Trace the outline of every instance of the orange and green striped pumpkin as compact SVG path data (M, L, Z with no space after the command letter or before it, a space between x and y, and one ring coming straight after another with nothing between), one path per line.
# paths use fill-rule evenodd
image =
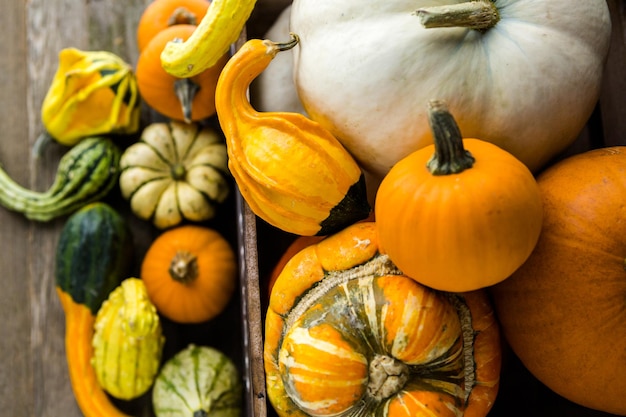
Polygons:
M498 390L501 358L499 331L491 306L483 291L451 294L430 289L403 275L384 253L380 253L374 222L356 224L298 252L284 267L273 287L267 312L264 356L268 397L279 416L331 416L338 415L371 416L485 416L491 408Z

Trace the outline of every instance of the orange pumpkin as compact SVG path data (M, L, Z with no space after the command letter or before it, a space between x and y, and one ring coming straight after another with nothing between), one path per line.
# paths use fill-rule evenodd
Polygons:
M137 43L139 52L141 52L153 37L161 31L175 24L183 24L198 25L205 15L211 3L206 0L153 0L144 10L137 25Z
M618 415L626 415L626 392L622 383L626 378L626 274L625 269L626 237L626 147L613 147L590 151L566 159L552 166L539 175L538 183L543 195L545 214L543 230L537 246L527 261L510 278L491 289L503 332L512 349L532 374L555 392L571 401L587 407Z
M159 312L169 319L181 323L198 323L212 319L224 310L231 298L235 288L237 267L235 255L229 243L216 231L207 227L195 225L184 225L167 230L155 239L146 253L141 266L141 277L144 282L149 296Z
M395 165L382 181L375 198L375 212L381 245L396 265L406 274L423 284L444 291L469 291L490 286L505 279L527 259L537 242L542 227L542 211L541 196L535 179L527 167L509 153L490 143L475 139L463 139L454 119L442 102L431 102L429 112L435 145L418 150Z
M185 40L194 32L197 26L186 24L177 24L162 30L153 37L140 54L137 62L136 73L137 82L140 94L145 103L160 114L178 121L199 121L215 115L215 92L218 78L229 56L225 55L214 66L191 78L178 78L166 73L161 65L160 56L163 49L167 43L176 39Z
M362 221L301 250L286 263L273 288L266 317L264 356L268 396L278 415L295 417L345 415L403 417L423 416L427 408L430 416L485 416L492 406L498 389L501 357L498 326L484 291L461 294L447 294L424 287L401 273L379 249L375 223Z

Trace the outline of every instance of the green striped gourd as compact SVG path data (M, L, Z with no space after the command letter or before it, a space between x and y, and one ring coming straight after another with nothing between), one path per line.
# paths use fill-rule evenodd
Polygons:
M128 278L123 281L109 296L104 302L98 312L95 320L93 342L94 355L92 361L100 386L114 397L125 400L134 399L145 393L152 385L158 371L165 339L162 332L162 327L155 307L150 301L143 281L137 278Z
M30 190L18 184L0 167L0 205L10 210L22 213L29 219L44 222L72 213L89 202L97 201L105 196L117 182L119 170L120 151L110 139L103 137L91 137L83 140L69 150L60 160L55 179L50 188L44 192Z
M205 417L209 416L230 417L237 417L241 415L242 403L242 386L239 373L234 363L224 354L218 350L207 346L199 346L191 344L186 348L179 352L164 364L154 384L152 398L156 417Z

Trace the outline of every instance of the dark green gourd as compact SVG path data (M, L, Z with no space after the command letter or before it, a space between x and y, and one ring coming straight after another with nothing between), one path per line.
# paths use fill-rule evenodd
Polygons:
M103 198L113 187L117 182L119 175L119 161L121 153L117 147L110 139L103 137L90 137L83 140L69 150L60 160L55 179L50 188L44 192L32 191L20 185L11 178L4 170L0 168L0 204L10 210L22 213L29 219L44 222L69 214L89 203Z
M131 265L133 248L132 236L125 219L114 209L104 202L96 202L84 206L69 217L61 232L57 246L55 272L57 287L70 295L74 302L86 305L95 315L103 301L107 298L110 292L126 278Z

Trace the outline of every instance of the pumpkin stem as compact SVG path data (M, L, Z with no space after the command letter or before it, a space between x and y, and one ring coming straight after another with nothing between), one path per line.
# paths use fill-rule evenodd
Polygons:
M369 367L369 373L368 394L379 403L400 391L404 386L408 380L410 375L409 368L406 364L392 357L378 354L371 361Z
M427 167L431 174L436 175L442 175L457 174L473 166L475 159L463 146L463 139L459 127L443 101L435 100L430 100L428 108L428 113L429 121L433 134L435 148L435 152L431 159L427 162Z
M462 3L449 5L427 7L418 9L415 13L419 18L422 25L426 28L457 27L463 27L476 30L485 31L495 26L498 22L500 18L498 10L493 1L485 0L475 0Z
M181 6L175 9L170 17L168 18L167 23L168 26L173 26L179 24L183 24L198 25L196 13L195 14L186 8Z
M171 262L169 270L170 276L176 281L186 284L191 282L197 278L198 274L198 265L196 256L187 251L180 250L176 253Z
M175 81L174 86L176 95L181 103L182 111L184 120L187 124L191 122L192 110L192 103L194 99L196 94L200 88L199 85L188 78L183 78Z

